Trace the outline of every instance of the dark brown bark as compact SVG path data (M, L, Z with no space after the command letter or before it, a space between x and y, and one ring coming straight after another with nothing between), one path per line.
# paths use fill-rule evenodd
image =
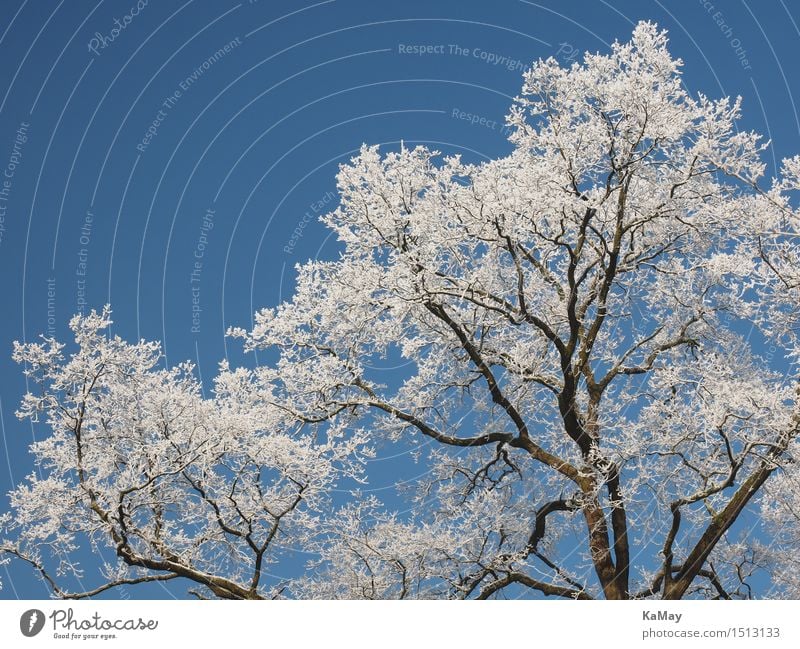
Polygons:
M667 575L662 599L681 599L705 565L706 561L716 545L725 533L735 522L741 513L759 491L768 478L780 467L777 461L800 431L800 417L797 417L792 429L784 432L748 478L742 483L723 510L714 516L711 522L692 549L677 575L671 578Z

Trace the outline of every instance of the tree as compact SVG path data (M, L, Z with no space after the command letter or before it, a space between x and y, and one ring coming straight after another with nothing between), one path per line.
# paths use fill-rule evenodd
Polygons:
M220 597L266 595L253 573L275 534L287 534L318 557L284 591L294 596L335 598L552 596L581 599L786 596L799 594L800 509L797 465L800 412L797 375L798 224L793 195L800 187L800 157L784 161L780 177L766 183L759 136L737 130L741 101L693 96L681 84L680 62L668 54L666 33L640 22L631 41L563 69L553 58L533 64L508 118L514 151L506 157L475 165L419 147L386 154L366 145L337 175L341 205L322 219L343 245L340 259L300 265L293 299L257 313L253 330L233 329L248 350L275 349L275 365L234 371L223 365L213 400L201 399L189 367L156 371L152 344L129 345L100 337L106 315L73 320L81 351L64 365L56 342L18 347L15 355L52 386L40 397L26 396L21 416L47 411L54 436L33 447L48 474L13 493L18 538L7 549L44 568L23 549L47 543L67 555L73 548L72 527L114 546L127 571L111 580L189 577ZM359 495L327 516L322 503L336 476L360 479L359 463L366 443L414 439L426 475L409 495L411 513L392 514L379 501ZM405 359L402 371L387 377L374 362L385 356ZM766 570L773 586L754 594L749 576Z
M301 545L314 531L321 513L327 509L328 491L344 475L360 478L360 452L368 452L360 438L329 428L324 440L271 404L269 393L251 391L251 372L220 367L213 399L204 399L190 364L159 370L160 352L158 344L142 341L132 345L104 334L111 321L107 310L70 321L78 351L65 361L61 345L54 340L15 346L14 359L23 363L39 391L27 394L17 415L23 418L45 417L53 435L31 445L43 478L34 473L10 495L15 519L5 518L17 532L16 540L4 543L5 552L32 564L58 596L70 599L90 596L120 585L184 578L197 585L196 596L255 600L279 595L284 585L263 583L264 570L287 548L281 547L282 535ZM101 584L83 592L68 591L47 568L45 552L58 560L57 575L83 576L71 558L81 544L96 550L109 547L115 560L103 565Z

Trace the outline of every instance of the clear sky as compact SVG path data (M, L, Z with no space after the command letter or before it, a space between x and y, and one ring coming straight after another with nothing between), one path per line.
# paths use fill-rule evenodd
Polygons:
M291 294L294 264L313 257L332 258L338 250L317 217L336 205L334 172L366 141L390 149L419 143L475 161L509 152L502 123L512 97L520 90L522 70L534 59L554 56L566 64L586 50L606 52L614 39L627 40L636 21L649 18L670 31L671 53L684 59L686 86L711 96L743 95L745 128L760 131L774 141L768 162L800 151L799 6L784 0L581 0L407 1L168 0L2 0L0 11L0 274L2 281L0 329L0 509L7 509L6 492L35 468L26 448L39 431L13 416L25 387L24 377L10 358L12 340L32 340L41 332L65 339L68 319L76 312L113 304L116 334L162 340L170 363L192 358L206 380L226 355L234 364L245 362L238 343L223 336L227 326L249 326L253 312ZM11 568L0 597L41 597L46 593L26 569Z

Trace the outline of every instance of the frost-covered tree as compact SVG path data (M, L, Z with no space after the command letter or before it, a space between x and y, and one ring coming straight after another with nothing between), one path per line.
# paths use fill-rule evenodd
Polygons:
M15 344L14 356L36 387L26 395L18 414L21 418L44 419L53 434L31 446L39 469L11 494L12 515L3 520L15 535L0 548L32 565L59 597L86 597L120 585L183 578L194 583L197 597L252 599L278 596L284 585L264 582L264 570L286 550L287 538L299 548L312 537L320 515L328 509L328 491L342 476L360 477L362 442L355 436L328 429L324 439L270 403L270 394L251 390L252 378L247 370L230 371L223 365L214 385L214 399L205 399L188 363L168 370L157 367L161 358L158 344L142 341L134 345L104 334L111 322L108 310L71 320L77 351L65 360L62 345L49 338L42 343ZM79 592L64 585L84 582L84 575L74 556L83 545L107 558L100 575L85 575L86 583L97 584ZM54 558L57 562L55 572L49 566Z
M42 567L37 548L45 544L68 556L75 544L75 530L116 548L121 563L107 567L109 581L192 577L217 596L260 595L257 562L277 532L317 555L284 593L302 597L359 598L546 596L586 599L783 596L800 595L800 507L798 361L798 216L792 195L800 188L800 157L785 161L779 178L767 182L759 136L737 130L741 102L690 94L681 84L680 61L669 56L665 32L641 22L630 41L564 69L553 58L533 64L508 118L514 150L506 157L475 165L419 147L383 155L367 146L339 174L340 207L322 218L343 246L338 261L312 261L300 266L292 300L257 313L253 330L231 330L251 350L270 348L279 359L270 366L234 371L223 367L213 399L201 399L189 369L154 370L154 347L101 338L102 316L74 322L82 352L64 365L57 344L19 346L15 355L50 385L41 396L26 396L20 415L48 412L54 436L33 446L45 474L11 494L16 515L9 550ZM361 446L386 440L412 442L425 474L407 494L408 511L396 513L354 491L352 501L324 513L325 494L337 476L360 479ZM404 358L402 369L390 374L377 370L380 357ZM750 577L759 570L772 584L754 592Z

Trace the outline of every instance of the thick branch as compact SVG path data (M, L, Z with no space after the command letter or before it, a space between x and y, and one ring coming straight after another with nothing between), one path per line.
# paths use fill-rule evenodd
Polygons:
M485 587L476 598L480 600L485 600L504 588L514 583L518 583L532 589L537 590L547 596L553 596L571 599L588 600L594 599L585 592L555 585L534 579L523 573L517 572L510 572L504 577L498 579Z
M744 509L778 467L777 460L788 447L791 440L795 438L800 430L800 417L796 417L794 427L789 431L784 432L779 439L762 460L754 471L742 484L722 511L713 517L712 521L687 557L680 572L669 588L665 588L664 599L680 599L686 592L722 536L734 523Z

